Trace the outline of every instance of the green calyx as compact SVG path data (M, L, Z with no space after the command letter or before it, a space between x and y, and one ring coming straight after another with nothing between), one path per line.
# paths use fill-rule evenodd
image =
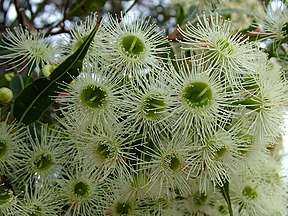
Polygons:
M44 153L46 154L40 154L36 156L36 158L33 163L36 170L39 172L48 170L54 163L52 156L50 154Z
M80 93L80 98L83 105L87 107L95 110L104 108L107 105L108 101L108 94L106 90L103 87L96 85L91 84L82 89Z
M201 82L192 82L183 89L182 97L186 104L191 108L196 109L200 109L205 108L209 106L212 100L212 91L210 87L207 83Z
M74 194L78 197L86 197L89 193L89 185L86 183L82 181L80 181L76 183L73 188Z
M174 153L172 154L166 155L164 158L164 167L169 170L174 172L180 169L181 167L181 161L179 157L175 154Z
M101 145L97 146L96 150L96 154L100 157L101 160L105 160L110 157L111 153L111 150L108 145L104 143L105 144L99 144Z
M257 191L253 188L249 186L247 186L243 189L242 194L243 196L250 200L255 200L258 196Z
M13 195L12 191L6 188L2 185L0 185L0 207L3 206L9 202L10 202L11 199Z
M138 58L142 56L142 54L144 54L146 50L143 40L138 37L134 35L124 35L126 36L122 37L119 44L124 54L131 58Z
M196 192L193 196L192 200L194 205L198 206L196 207L201 207L205 206L208 199L207 195L204 193L202 193Z
M116 205L115 209L116 215L121 216L127 216L132 214L133 209L131 204L127 202L118 202Z
M143 102L142 110L145 116L145 117L153 119L154 118L159 118L163 113L166 109L166 104L163 96L159 94L151 94L145 98Z
M7 142L5 140L1 139L0 140L0 158L4 156L6 153L8 149L7 144Z

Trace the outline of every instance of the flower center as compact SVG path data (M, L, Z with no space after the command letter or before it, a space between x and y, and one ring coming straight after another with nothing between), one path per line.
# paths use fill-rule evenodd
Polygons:
M179 170L181 166L181 162L178 156L177 158L177 155L173 154L172 154L165 156L164 161L164 167L169 170L171 171L175 171Z
M201 207L203 207L205 205L208 198L207 195L206 195L203 193L196 192L193 196L193 202L196 206Z
M108 101L108 96L107 91L100 86L94 85L89 85L82 89L82 90L80 94L80 98L82 103L89 108L95 109L99 109L104 108Z
M43 171L47 170L54 164L52 156L49 154L42 154L38 155L33 163L37 170L38 171Z
M74 192L77 197L83 197L87 195L89 191L89 185L81 181L77 183L74 186Z
M131 214L132 212L132 208L131 204L124 202L118 202L116 205L116 210L115 208L117 215L122 216L126 216Z
M165 101L163 96L159 94L151 94L144 99L142 108L144 115L148 118L157 118L165 111L166 107Z
M214 157L217 161L218 160L222 157L224 156L227 151L227 148L224 146L216 150Z
M120 42L120 46L123 52L129 57L135 58L139 58L145 51L145 45L141 39L134 35L127 35L123 37L122 37Z
M184 88L182 96L186 104L190 107L194 109L200 109L209 106L212 99L212 91L208 84L207 84L203 82L192 82Z
M255 200L258 196L258 195L255 189L249 186L247 186L243 189L242 194L242 195L246 197L247 199L251 200Z
M0 158L4 156L8 149L7 144L4 140L0 139Z
M99 145L96 149L96 154L101 158L99 159L104 160L108 158L109 158L109 157L111 154L111 150L107 144L103 144Z

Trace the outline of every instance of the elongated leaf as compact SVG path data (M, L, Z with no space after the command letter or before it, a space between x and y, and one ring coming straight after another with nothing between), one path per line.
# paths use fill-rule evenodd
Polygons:
M219 186L221 193L223 196L228 206L229 214L231 216L233 216L232 204L231 203L229 192L229 183L230 182L226 181L223 186Z
M26 87L19 95L15 100L13 112L14 116L18 121L27 125L32 123L35 121L52 105L53 101L52 97L57 96L59 89L59 83L70 83L74 77L78 76L81 69L83 60L96 33L99 27L99 22L88 36L80 47L54 70L51 74L49 79L45 78L40 78L36 80Z

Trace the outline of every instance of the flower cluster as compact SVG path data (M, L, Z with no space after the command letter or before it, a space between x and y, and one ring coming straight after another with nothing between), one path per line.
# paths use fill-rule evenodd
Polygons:
M122 216L153 215L233 215L286 215L287 189L280 173L281 167L275 152L282 134L283 118L288 101L286 96L288 84L280 67L274 67L266 54L246 38L235 31L232 23L216 13L198 15L198 24L188 23L186 27L178 30L184 39L178 41L183 47L179 52L179 58L173 59L171 47L162 32L148 19L137 18L122 14L118 17L109 16L102 21L85 57L80 74L70 83L58 83L59 96L51 98L55 101L54 125L39 125L39 122L26 126L6 121L0 123L0 169L1 173L0 198L1 211L6 215L80 215L84 216L105 215ZM25 30L17 30L14 35L9 30L5 40L11 53L1 57L18 66L24 58L30 63L42 69L47 65L55 68L54 64L64 58L60 55L54 63L55 53L76 52L97 22L97 15L93 14L73 27L68 47L59 46L56 50L49 43L39 43L43 39L30 34ZM21 60L16 59L16 51Z

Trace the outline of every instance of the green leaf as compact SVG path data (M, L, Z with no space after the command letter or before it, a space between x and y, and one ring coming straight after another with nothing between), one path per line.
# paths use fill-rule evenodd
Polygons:
M229 214L231 216L233 216L232 204L231 203L229 192L229 182L226 180L224 184L222 185L224 186L219 186L220 191L224 198L228 206Z
M60 83L69 83L72 81L73 77L77 77L82 68L82 62L97 31L100 23L99 22L84 41L82 45L71 55L67 59L54 69L54 70L51 74L49 79L45 78L39 78L27 86L19 95L15 100L13 112L14 116L16 120L27 125L32 123L38 119L53 103L53 97L56 97L58 95L57 91L60 91L59 86Z
M17 97L20 93L25 87L26 86L28 81L29 81L29 77L25 76L16 75L10 80L9 85L10 88L13 92L14 97Z

